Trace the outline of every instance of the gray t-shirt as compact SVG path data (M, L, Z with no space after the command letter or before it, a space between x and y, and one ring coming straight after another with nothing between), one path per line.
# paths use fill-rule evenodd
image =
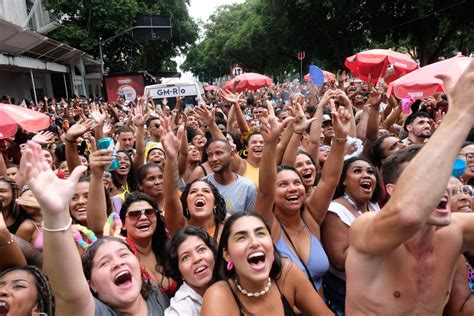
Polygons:
M164 311L169 305L169 301L168 297L163 294L156 286L152 286L152 291L149 296L147 302L148 312L148 316L160 316L164 315ZM113 309L95 297L95 316L119 316L124 315L119 312Z
M256 188L252 181L244 177L237 175L237 180L232 183L228 185L224 185L217 183L214 177L214 174L210 174L203 178L216 186L222 196L223 196L226 203L226 207L227 213L232 214L241 211L247 212L252 210L256 200L256 195L257 193Z

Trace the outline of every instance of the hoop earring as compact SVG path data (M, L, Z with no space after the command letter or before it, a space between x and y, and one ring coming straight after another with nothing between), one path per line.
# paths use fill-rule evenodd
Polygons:
M245 149L242 151L242 155L245 157L249 156L248 155L248 151L249 150Z
M230 262L227 262L227 266L226 267L228 271L231 271L233 269L233 265L232 261L228 261Z

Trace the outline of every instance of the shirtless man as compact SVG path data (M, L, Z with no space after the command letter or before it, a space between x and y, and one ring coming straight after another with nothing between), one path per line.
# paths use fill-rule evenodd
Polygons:
M474 214L458 213L451 215L447 185L456 155L474 123L474 63L472 61L455 86L449 78L443 77L448 92L451 107L442 124L422 149L418 146L411 146L395 153L385 162L384 181L387 192L391 198L380 212L366 213L358 218L352 225L346 265L347 284L346 307L346 315L441 315L450 293L455 267L461 253L474 249Z

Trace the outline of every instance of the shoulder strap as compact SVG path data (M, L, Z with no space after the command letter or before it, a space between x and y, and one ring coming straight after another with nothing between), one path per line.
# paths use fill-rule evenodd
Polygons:
M280 221L281 228L285 235L289 241L293 249L299 260L303 266L307 274L311 284L316 291L317 293L318 291L316 287L315 288L314 282L308 268L300 256L289 235L284 227ZM311 239L311 236L310 237Z
M239 314L240 316L244 316L244 314L242 310L244 309L242 304L233 290L228 280L226 280L226 284L228 285L229 289L230 290L233 297L239 309Z

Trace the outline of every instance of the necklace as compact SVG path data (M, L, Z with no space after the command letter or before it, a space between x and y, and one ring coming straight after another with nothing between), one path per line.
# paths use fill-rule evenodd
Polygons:
M345 192L344 192L343 196L346 201L356 210L358 216L362 215L363 213L359 207L357 205L353 199Z
M248 297L257 297L262 296L268 292L269 292L271 285L271 280L269 276L268 278L268 282L264 289L263 290L259 292L251 293L247 292L246 290L241 287L236 278L234 280L238 289L242 294L247 296Z

